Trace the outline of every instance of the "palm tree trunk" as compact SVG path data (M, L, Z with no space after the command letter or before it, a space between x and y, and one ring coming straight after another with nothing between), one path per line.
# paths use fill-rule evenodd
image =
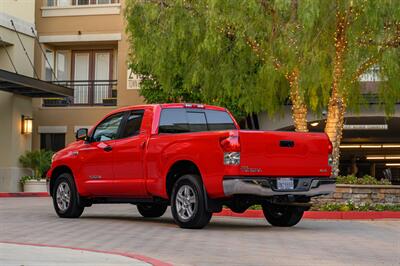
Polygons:
M307 121L307 111L308 113L307 107L300 93L300 89L298 79L298 71L294 70L291 74L287 76L290 86L290 99L292 103L292 116L295 128L295 131L300 132L308 132Z

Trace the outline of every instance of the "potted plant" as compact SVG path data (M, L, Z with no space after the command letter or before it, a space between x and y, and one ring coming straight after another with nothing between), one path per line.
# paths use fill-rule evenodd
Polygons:
M23 167L32 169L33 176L26 176L22 177L20 181L23 186L24 192L47 192L46 184L46 180L44 178L46 171L50 168L51 164L51 160L53 153L52 151L40 150L36 151L29 151L24 155L20 156L19 160Z

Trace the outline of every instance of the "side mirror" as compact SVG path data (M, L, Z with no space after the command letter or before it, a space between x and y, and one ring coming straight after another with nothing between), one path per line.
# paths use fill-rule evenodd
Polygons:
M86 128L81 128L77 130L76 135L76 140L84 140L84 141L88 140L89 136L88 138L88 129Z

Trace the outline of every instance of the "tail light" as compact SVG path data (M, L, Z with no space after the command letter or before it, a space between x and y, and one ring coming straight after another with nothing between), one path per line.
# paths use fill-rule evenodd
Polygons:
M329 144L328 145L328 165L332 167L333 165L333 160L334 162L332 154L333 150L333 146L331 141L329 140L328 139Z
M224 152L224 165L239 165L240 163L240 150L241 150L239 138L237 132L231 132L229 135L221 138L220 145L222 149Z

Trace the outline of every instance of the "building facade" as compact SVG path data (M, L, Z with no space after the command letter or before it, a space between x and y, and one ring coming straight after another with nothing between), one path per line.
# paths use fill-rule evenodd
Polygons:
M74 96L65 98L47 98L34 100L34 117L33 148L57 151L75 139L75 131L81 127L90 127L112 109L119 107L143 103L143 99L138 94L138 81L134 75L128 73L128 61L129 52L124 20L124 0L37 0L35 7L36 26L40 44L35 46L35 66L42 79L74 89Z
M32 117L33 111L30 97L20 95L0 90L0 145L1 149L0 154L0 191L19 191L20 187L18 181L21 176L31 174L30 170L22 168L19 163L19 156L32 148L31 134L21 134L21 115ZM34 77L34 71L28 60L28 55L32 61L34 57L34 38L30 28L34 28L34 1L14 1L2 0L0 4L0 69L12 72L16 70L20 74L31 77ZM19 37L24 45L27 55L25 54L20 42Z

